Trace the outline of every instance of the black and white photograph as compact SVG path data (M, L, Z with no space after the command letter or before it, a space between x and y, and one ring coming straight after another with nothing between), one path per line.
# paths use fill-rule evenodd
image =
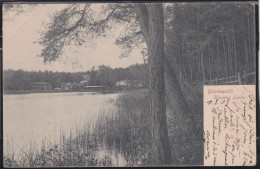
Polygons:
M3 166L9 168L50 167L127 167L160 166L249 166L256 165L256 15L255 2L177 2L107 3L103 2L17 3L4 3L2 8L3 50L2 62L3 90Z

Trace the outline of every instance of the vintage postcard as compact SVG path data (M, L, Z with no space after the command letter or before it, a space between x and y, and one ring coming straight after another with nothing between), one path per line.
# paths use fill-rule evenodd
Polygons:
M73 167L164 166L255 166L257 162L256 103L256 16L255 2L219 2L125 3L76 3L4 3L2 8L3 44L3 166L9 168L48 167Z

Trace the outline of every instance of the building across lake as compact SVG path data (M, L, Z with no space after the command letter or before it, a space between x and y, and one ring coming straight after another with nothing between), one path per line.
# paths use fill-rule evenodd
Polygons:
M52 84L51 83L43 82L34 82L36 83L32 83L32 90L41 91L45 91L52 90Z
M140 81L136 80L121 80L115 83L116 87L123 88L139 88L143 87L143 85Z
M83 80L79 82L81 83L79 84L84 84L85 85L89 82L90 78L90 75L84 75L82 76Z

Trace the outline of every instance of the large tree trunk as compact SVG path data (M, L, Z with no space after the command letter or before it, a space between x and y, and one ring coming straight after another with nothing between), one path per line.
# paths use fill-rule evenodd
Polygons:
M164 21L162 3L152 4L147 5L139 3L140 4L135 4L135 9L137 14L141 29L148 47L149 71L149 82L150 104L151 121L152 143L152 163L156 165L166 165L171 163L171 149L170 151L168 132L166 117L165 89L164 80Z
M152 139L153 139L152 144L153 150L152 157L154 164L171 164L171 155L169 143L168 132L166 117L165 89L164 80L164 20L163 15L162 4L153 4L149 5L148 9L149 21L148 19L149 33L150 38L148 46L149 66L149 80L150 102L150 111L151 115Z
M145 5L141 3L134 4L142 32L148 47L149 71L149 81L150 103L151 122L152 138L152 160L153 164L158 165L169 164L172 162L171 155L171 149L169 143L168 129L167 125L166 116L165 89L165 84L167 88L167 97L171 102L169 106L174 113L181 122L184 127L185 125L185 133L188 135L191 142L196 144L186 145L192 148L198 153L202 153L198 147L203 147L203 145L198 144L198 132L196 129L196 124L190 113L191 113L187 103L183 95L181 88L172 68L169 61L165 61L164 48L164 21L162 3ZM190 159L194 163L197 159L192 152L191 154L184 158ZM166 64L166 73L164 67ZM164 79L164 74L167 77Z

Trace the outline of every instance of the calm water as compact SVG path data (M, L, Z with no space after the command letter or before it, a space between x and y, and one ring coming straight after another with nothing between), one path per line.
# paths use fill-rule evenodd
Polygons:
M71 131L75 128L79 128L89 121L94 121L95 117L101 112L108 111L113 111L115 110L112 103L117 97L120 94L105 94L81 92L74 92L70 93L36 93L30 94L8 95L4 95L3 100L3 115L4 119L3 123L4 131L4 153L11 153L13 152L18 153L21 149L25 149L29 147L28 145L34 143L37 147L41 147L41 142L45 139L52 143L59 143L59 136L61 132Z

